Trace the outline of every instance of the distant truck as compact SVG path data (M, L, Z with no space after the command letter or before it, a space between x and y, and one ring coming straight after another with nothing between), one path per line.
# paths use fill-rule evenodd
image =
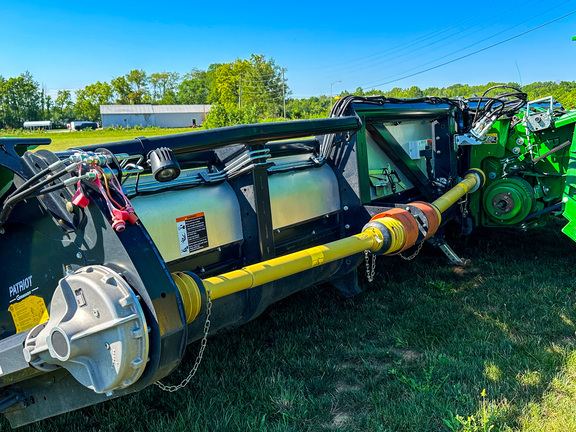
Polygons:
M67 126L69 130L74 131L78 131L87 129L91 129L93 130L98 128L98 123L94 122L84 121L76 121L69 123Z

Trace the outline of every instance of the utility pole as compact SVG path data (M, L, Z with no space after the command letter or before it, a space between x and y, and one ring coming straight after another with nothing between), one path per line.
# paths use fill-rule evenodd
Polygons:
M340 83L341 81L341 79L330 84L330 113L332 110L333 101L332 90L332 86L337 83Z
M239 99L238 103L239 109L241 108L242 90L242 74L240 74L239 77Z
M285 87L285 80L284 76L285 68L282 68L282 75L283 93L283 117L285 121L286 119L286 106Z

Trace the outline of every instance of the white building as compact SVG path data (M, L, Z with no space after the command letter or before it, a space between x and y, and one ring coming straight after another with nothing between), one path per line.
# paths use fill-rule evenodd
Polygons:
M142 127L151 126L171 128L200 126L203 122L212 105L146 105L101 105L100 110L102 121L102 128L113 127L128 127L140 126Z

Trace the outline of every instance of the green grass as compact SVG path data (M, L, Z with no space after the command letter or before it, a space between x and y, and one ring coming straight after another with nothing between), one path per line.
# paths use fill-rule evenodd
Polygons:
M364 293L347 300L327 285L305 290L270 307L263 315L245 326L211 337L199 373L184 390L168 395L154 386L136 394L41 422L20 430L27 431L349 431L576 431L576 303L574 257L576 245L559 232L561 224L557 222L539 231L480 231L466 240L449 240L457 252L473 261L467 268L450 267L443 256L427 245L414 261L404 261L397 257L379 257L375 283L362 282ZM182 366L164 381L175 384L186 376L196 357L198 344L190 346ZM7 429L7 421L1 420L0 429Z
M18 131L10 134L6 133L0 133L0 137L44 138L50 138L53 142L46 148L52 151L58 151L77 146L97 144L131 139L144 136L148 137L203 130L200 128L170 128L172 129L161 128L128 129L127 130L118 128L111 130L61 131L29 132Z

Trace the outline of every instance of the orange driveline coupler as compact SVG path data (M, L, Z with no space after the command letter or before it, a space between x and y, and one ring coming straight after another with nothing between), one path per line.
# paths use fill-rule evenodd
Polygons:
M428 203L422 202L414 202L405 206L407 208L389 208L371 218L371 222L382 221L386 218L390 218L399 222L402 226L405 236L404 242L397 246L392 246L388 251L383 251L385 255L395 255L411 247L419 241L423 241L433 236L436 232L440 224L441 216L437 209ZM414 207L420 211L426 219L425 221L420 221L420 225L413 215L409 210L410 207ZM421 228L424 230L425 234L421 236Z

